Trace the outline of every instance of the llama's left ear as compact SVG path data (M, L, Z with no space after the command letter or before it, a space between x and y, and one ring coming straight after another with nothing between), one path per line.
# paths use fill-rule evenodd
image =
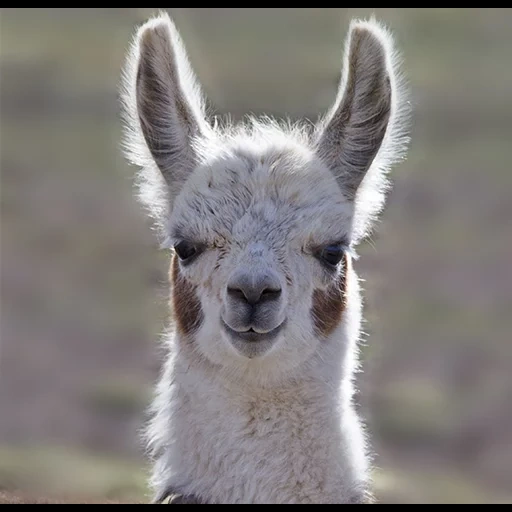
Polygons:
M369 21L352 21L345 47L343 73L337 97L333 106L317 128L315 141L321 157L333 172L345 196L354 203L353 243L357 242L366 235L384 204L387 185L386 174L392 164L405 155L406 143L406 103L397 68L397 58L391 37L387 30L373 19Z
M173 208L174 201L198 162L197 144L208 132L210 128L206 120L203 97L187 56L185 48L177 29L167 13L163 12L142 25L136 33L125 65L122 86L122 103L125 122L125 149L129 160L141 169L138 179L141 200L162 230L165 238L165 224Z

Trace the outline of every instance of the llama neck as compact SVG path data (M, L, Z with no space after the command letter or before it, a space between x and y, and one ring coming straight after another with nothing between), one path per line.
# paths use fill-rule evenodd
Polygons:
M327 341L339 347L338 358L332 358L332 346L329 353L319 353L313 362L308 362L299 374L285 382L267 388L231 380L219 372L209 372L203 367L192 364L185 351L178 349L168 365L161 383L154 429L160 438L153 439L155 448L160 452L154 472L154 483L158 492L171 488L211 503L355 503L365 501L367 474L363 436L359 421L351 405L351 376L346 363L348 342L340 339Z

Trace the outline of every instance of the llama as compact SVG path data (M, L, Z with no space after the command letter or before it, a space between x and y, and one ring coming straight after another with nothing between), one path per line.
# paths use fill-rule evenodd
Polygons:
M171 249L170 274L170 303L174 320L165 339L165 362L155 394L145 440L153 463L151 479L154 502L217 504L299 504L370 503L375 501L370 467L372 458L365 428L354 405L354 373L357 368L362 305L359 281L353 266L357 245L369 234L383 209L389 185L388 171L406 156L408 109L394 44L388 29L375 19L351 21L345 45L342 80L334 104L315 124L251 117L244 123L213 121L177 28L167 13L160 13L137 28L123 71L122 101L125 130L124 147L130 163L137 167L137 196L150 217L163 247Z

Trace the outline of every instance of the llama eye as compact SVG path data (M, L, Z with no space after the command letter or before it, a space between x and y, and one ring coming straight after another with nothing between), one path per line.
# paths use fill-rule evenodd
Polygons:
M187 263L191 261L194 257L198 255L200 251L199 247L187 241L183 240L174 246L174 250L180 259L183 263Z
M318 257L322 259L322 261L333 267L339 264L343 257L344 251L343 245L334 244L323 247L318 254Z

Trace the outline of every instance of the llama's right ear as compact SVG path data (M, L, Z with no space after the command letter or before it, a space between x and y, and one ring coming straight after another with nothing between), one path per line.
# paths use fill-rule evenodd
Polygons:
M180 36L173 22L165 12L143 24L136 33L124 70L122 103L126 129L125 150L130 161L141 168L139 179L142 200L158 222L165 222L161 217L171 212L174 200L197 163L196 142L210 129L205 119L203 99Z

